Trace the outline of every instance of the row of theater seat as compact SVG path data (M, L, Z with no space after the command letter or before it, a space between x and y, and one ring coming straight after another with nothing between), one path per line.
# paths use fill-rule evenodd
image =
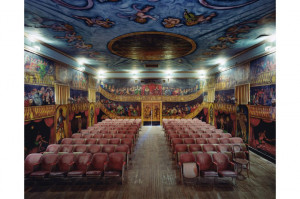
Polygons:
M113 128L103 127L101 128L87 129L83 129L79 132L82 133L87 133L85 134L91 133L96 134L100 133L107 134L111 133L112 134L137 134L139 129L135 128L134 129L130 128L127 129L123 128L119 128L121 129Z
M109 138L107 139L116 138L122 139L126 138L130 138L134 140L136 139L136 135L134 134L89 134L79 133L76 133L72 134L71 138L86 138L84 139L93 138L97 139L104 138Z
M219 134L223 133L223 130L221 129L178 129L180 130L176 129L169 129L164 131L166 132L164 133L168 134L175 133L180 134L191 133L189 134L196 133L221 133Z
M237 137L233 137L231 138L172 138L170 143L171 145L182 144L243 144L243 142L241 138Z
M92 138L87 138L89 139L81 138L64 138L63 140L62 138L61 144L128 144L133 145L133 139L131 138L122 138L124 139L114 138L109 139L107 138L98 138L100 139Z
M72 154L74 153L58 154L42 154L36 153L30 154L26 157L25 162L25 178L37 179L54 178L64 179L81 178L90 178L113 177L120 177L123 183L123 176L126 163L124 153L115 152L110 154L104 153L96 153L94 154L88 153Z
M229 177L235 180L237 176L237 172L235 164L232 162L231 153L226 152L210 153L202 152L204 153L183 153L179 155L178 165L180 169L181 179L182 183L187 178L210 178Z
M174 138L231 138L232 136L231 134L227 133L210 133L212 134L206 133L202 133L196 134L198 133L190 134L185 133L183 134L170 134L166 135L168 140L170 140Z

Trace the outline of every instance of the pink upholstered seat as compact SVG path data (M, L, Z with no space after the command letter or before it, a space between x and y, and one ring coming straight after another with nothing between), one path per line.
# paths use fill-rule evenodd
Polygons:
M195 152L202 151L202 148L200 144L190 144L189 147L189 152Z
M31 154L30 154L26 157L25 162L25 176L29 176L31 173L37 169L41 161L42 154L40 153L33 153Z
M89 146L88 147L87 152L92 154L99 153L102 151L101 145L93 144Z
M97 153L93 155L90 166L89 166L87 171L86 174L87 177L98 177L102 176L102 175L104 171L105 165L107 164L108 158L108 154L106 153Z
M61 144L72 144L73 140L72 138L63 138Z
M30 176L30 177L37 178L43 178L47 176L52 170L57 163L58 161L59 155L57 154L45 154L41 157L41 161L40 166L38 170L31 173Z
M202 148L203 146L203 151L206 152L216 152L216 148L215 145L211 144L203 144Z
M73 134L72 134L71 138L81 138L82 136L82 134L80 133L75 133Z
M104 172L104 177L121 177L121 182L123 182L123 176L125 165L126 165L125 158L124 154L116 152L114 153L109 154L109 159L107 164L107 168L106 166Z
M72 170L68 172L67 176L70 177L81 177L85 175L87 171L88 166L91 162L92 156L92 154L88 153L81 153L83 154L78 154L76 158L75 157L75 162L73 168L72 166Z
M65 177L66 175L70 170L74 163L75 159L74 160L75 156L73 153L65 153L67 154L62 154L59 159L57 165L56 170L50 172L49 177Z
M217 170L220 177L229 177L236 178L237 176L237 174L234 167L234 163L229 161L229 160L228 156L222 153L216 153L212 155L213 157L213 161L217 166Z
M52 145L48 145L46 151L43 153L53 153L57 154L58 153L61 146L62 145L56 144L50 144Z
M211 155L207 153L199 153L196 155L197 163L199 168L199 172L201 177L218 177L217 168L215 164L213 163Z
M115 145L103 145L102 148L102 152L104 153L108 153L109 154L115 152Z

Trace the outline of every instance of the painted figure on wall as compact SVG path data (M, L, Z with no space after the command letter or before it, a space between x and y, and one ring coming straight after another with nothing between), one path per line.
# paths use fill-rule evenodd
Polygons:
M250 89L250 104L253 105L258 105L271 106L275 106L276 104L276 85L266 85L268 86L264 86L252 87Z
M57 144L58 143L60 143L62 139L66 137L66 130L65 128L66 118L63 114L63 110L61 107L58 112L59 112L59 114L57 120L56 137Z
M94 124L94 106L91 106L90 113L90 126L93 126Z
M29 85L25 84L24 101L25 107L32 106L52 105L56 104L55 103L54 98L54 88L52 87L41 86L35 85Z
M215 91L215 103L226 103L235 104L235 100L234 89L230 89L232 90L227 90Z
M210 104L209 107L209 123L212 125L214 125L214 111L213 104Z
M245 143L248 143L249 125L248 116L248 110L247 106L243 105L239 105L238 107L237 105L237 137L241 137Z
M132 7L136 12L135 14L129 14L123 13L125 14L118 13L117 16L121 18L126 18L132 21L134 21L141 24L145 24L148 20L149 19L156 20L156 18L148 14L145 13L148 13L152 8L153 10L154 6L148 5L144 6L143 8L139 9L136 4L133 4Z
M160 120L160 110L159 105L154 105L154 109L153 120Z

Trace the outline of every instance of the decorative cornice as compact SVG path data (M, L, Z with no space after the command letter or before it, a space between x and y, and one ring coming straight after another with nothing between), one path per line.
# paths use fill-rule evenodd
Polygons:
M197 98L203 93L203 89L202 89L195 93L189 95L175 96L162 96L164 95L157 96L153 95L149 96L145 96L139 95L134 96L116 95L108 92L101 87L99 87L98 91L105 97L110 100L114 101L127 102L134 102L149 101L153 101L172 102L184 102L191 101Z
M231 113L236 113L236 105L232 104L218 103L214 103L214 110L226 112Z
M96 104L95 102L95 106L96 108L100 108L100 110L106 114L109 118L114 119L141 119L141 116L119 116L109 111L102 103L98 102Z
M52 117L54 117L56 110L56 106L54 105L48 105L46 106L39 106L25 107L24 110L24 120L27 121L35 120L40 119Z
M273 120L271 121L276 121L276 107L265 106L255 105L249 105L249 113L250 117L258 118L262 119Z

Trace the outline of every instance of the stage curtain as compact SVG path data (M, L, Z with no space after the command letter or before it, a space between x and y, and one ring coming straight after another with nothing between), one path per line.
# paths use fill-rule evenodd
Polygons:
M54 124L54 118L52 117L48 118L45 118L44 121L47 126L50 127Z
M207 98L207 102L214 102L215 98L215 89L211 89L207 90L208 95Z
M44 121L46 125L50 128L50 133L49 144L54 144L55 142L55 138L56 140L55 136L54 121L54 117L50 117L52 118L45 118Z
M215 112L215 116L218 116L218 113L220 112L216 111Z
M89 88L88 91L88 98L89 102L96 102L96 89Z
M100 108L96 108L95 110L96 116L98 116L100 112Z
M88 117L89 113L89 111L87 109L85 112L85 116Z
M203 110L205 117L207 115L208 111L207 107L206 109L205 107Z
M258 126L261 120L262 119L255 118L251 118L250 120L250 124L254 127Z
M272 123L274 121L270 120L263 120L263 122L268 123Z
M75 113L74 115L74 112L70 112L69 115L69 121L72 121L74 117Z
M55 85L55 102L57 105L68 104L68 100L70 97L70 87L66 85L56 84Z
M250 84L246 84L244 85L236 86L235 93L235 97L237 101L237 104L240 104L247 105L250 100Z

